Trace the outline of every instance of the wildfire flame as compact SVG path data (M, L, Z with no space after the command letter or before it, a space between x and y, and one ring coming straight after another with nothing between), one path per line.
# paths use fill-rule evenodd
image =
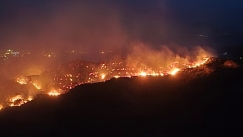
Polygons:
M42 88L35 83L33 83L31 84L37 88L35 89L39 89L38 90Z
M169 73L172 75L176 75L178 71L179 73L180 69L179 68L175 68Z
M187 64L183 64L183 68L181 68L178 64L178 62L173 63L167 68L153 68L148 66L144 67L145 66L139 67L134 67L128 66L123 64L123 62L115 63L106 63L108 64L102 63L99 67L95 68L94 66L90 65L85 65L85 69L91 69L92 71L88 73L88 78L86 77L89 80L85 81L83 74L77 73L79 74L73 73L75 72L75 68L73 66L72 70L65 73L63 77L59 75L55 75L53 79L54 79L54 83L50 83L50 85L55 85L48 88L46 88L46 86L41 87L40 85L45 85L39 81L38 80L34 82L30 80L31 78L26 77L16 78L16 82L17 82L22 85L32 84L32 85L37 89L39 94L41 92L50 96L58 96L63 93L73 88L78 85L85 83L101 82L102 81L107 80L111 78L130 77L137 76L143 77L150 76L158 76L171 75L175 75L184 69L185 68L193 68L198 67L206 63L209 59L208 57ZM32 100L33 98L32 96L28 96L27 98L21 95L17 95L7 100L6 99L7 104L0 105L0 110L8 106L20 106ZM59 90L60 86L61 87L65 89ZM76 81L80 79L84 81ZM57 90L51 90L49 89L54 89L59 89ZM104 73L99 73L101 72L106 72ZM46 91L50 91L51 92L46 92ZM42 91L39 90L42 89Z
M106 75L105 74L101 74L101 79L105 79Z
M47 93L49 94L47 95L52 96L59 96L61 93L56 90L53 90Z
M146 72L140 72L139 75L140 76L144 77L148 75L147 74Z
M208 57L203 60L195 62L195 64L191 66L193 68L198 67L206 63L209 59L209 57Z
M116 75L115 74L114 78L120 78L120 76Z
M41 86L40 86L33 82L31 82L26 78L16 78L16 82L17 82L22 85L31 84L35 87L37 88L35 89L41 89Z
M29 81L25 78L16 78L16 82L17 82L22 85L23 84L27 84L27 81Z
M32 97L28 97L26 100L23 96L19 95L17 95L13 97L8 100L9 106L12 106L10 107L15 106L20 106L32 100Z

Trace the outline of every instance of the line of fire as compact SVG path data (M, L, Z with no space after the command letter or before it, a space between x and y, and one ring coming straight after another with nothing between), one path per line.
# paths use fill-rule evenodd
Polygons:
M124 61L115 61L103 63L96 63L80 60L75 60L68 63L49 70L45 71L39 75L35 75L25 76L15 78L15 82L19 83L21 85L26 85L31 86L35 88L35 95L16 95L12 97L7 98L5 102L0 105L0 109L7 107L20 106L32 100L39 94L46 94L50 96L58 96L67 92L71 89L79 85L87 83L92 83L103 82L112 78L127 77L131 78L135 77L158 76L173 76L182 71L186 69L198 67L210 61L210 57L202 57L202 58L185 63L181 62L174 62L165 66L160 66L155 68L146 66L140 67L132 67Z

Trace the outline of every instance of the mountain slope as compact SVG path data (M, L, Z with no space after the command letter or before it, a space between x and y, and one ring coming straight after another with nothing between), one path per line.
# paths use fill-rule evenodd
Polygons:
M236 62L220 59L215 58L207 64L198 68L185 70L174 76L154 77L138 77L113 79L100 83L79 85L67 93L57 97L53 97L41 95L34 100L20 107L7 108L0 112L0 133L4 136L79 136L85 135L112 136L143 136L180 135L184 136L193 135L205 135L213 133L218 134L227 134L231 135L240 132L240 124L242 97L243 70L240 62ZM232 64L239 64L236 68L231 65L227 65L227 61Z

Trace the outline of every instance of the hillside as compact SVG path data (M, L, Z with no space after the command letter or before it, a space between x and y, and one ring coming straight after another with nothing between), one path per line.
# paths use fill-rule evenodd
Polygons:
M34 100L19 107L6 108L0 112L0 136L83 136L92 135L99 136L201 136L212 134L217 134L230 135L240 133L241 125L240 117L242 116L241 108L243 89L242 85L243 81L242 60L235 61L213 58L208 64L192 69L187 69L174 76L169 75L162 77L138 77L113 79L103 82L92 84L84 84L76 87L65 94L55 97L44 95L40 95Z

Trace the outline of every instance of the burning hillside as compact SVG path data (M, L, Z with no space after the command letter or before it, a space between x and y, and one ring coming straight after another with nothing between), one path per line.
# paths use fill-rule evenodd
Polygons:
M40 136L67 136L73 133L86 136L90 133L97 135L112 135L116 136L137 135L147 135L151 136L180 133L195 136L206 134L210 132L223 134L226 133L232 134L241 131L239 118L241 117L242 91L242 62L216 58L209 58L205 64L195 68L190 68L182 69L175 75L154 76L150 75L131 77L115 78L102 82L91 84L83 84L72 89L65 94L53 98L61 91L55 90L51 90L48 95L41 95L28 103L20 107L5 109L0 112L0 124L1 134L5 135L30 135L37 134ZM224 66L226 62L230 62L234 64L239 64L238 68ZM14 98L19 100L16 105L21 102L20 95Z
M65 93L69 90L79 85L87 83L92 83L103 82L112 78L127 77L132 78L130 77L160 76L160 77L168 75L176 75L180 72L187 73L188 70L196 70L205 64L213 61L210 57L212 55L199 47L193 55L189 56L191 54L186 54L186 56L175 54L167 48L163 46L162 51L151 50L144 46L135 47L128 56L119 59L115 59L105 62L99 63L95 63L87 61L79 60L75 60L64 64L57 67L48 69L43 72L39 75L35 75L25 76L15 78L15 81L21 85L27 88L25 92L14 92L8 95L5 99L6 101L2 105L3 107L12 106L19 106L31 100L38 94L47 94L51 96L57 96L61 94ZM210 68L207 72L203 73L210 73ZM31 90L27 89L31 86ZM143 53L144 50L147 53Z
M38 94L47 94L51 96L57 96L64 93L78 85L86 83L95 83L105 81L114 78L125 77L129 77L129 78L138 76L143 77L147 76L160 77L168 75L176 75L185 76L187 80L202 76L210 75L218 66L224 67L226 63L230 62L235 65L237 64L232 61L228 60L223 60L215 58L205 58L201 63L197 63L187 64L187 67L178 68L179 64L172 64L177 67L175 67L168 71L161 69L154 70L145 68L141 69L130 68L122 62L101 63L101 64L96 63L92 63L84 61L80 61L76 60L71 62L66 65L59 67L53 70L49 70L38 76L29 76L20 78L16 78L16 82L17 82L21 85L25 86L30 86L36 90L35 94L22 96L20 93L13 97L8 99L4 105L5 106L19 106L31 100ZM192 64L198 64L195 66Z

